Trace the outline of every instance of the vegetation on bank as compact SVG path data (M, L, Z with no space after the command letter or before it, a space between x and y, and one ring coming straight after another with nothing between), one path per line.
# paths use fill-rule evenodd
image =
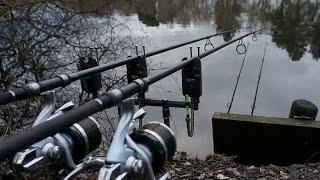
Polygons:
M258 166L243 165L235 162L232 157L227 157L223 155L216 154L207 156L206 160L201 160L195 157L188 156L185 152L178 152L170 163L164 168L171 173L173 180L184 179L199 179L197 180L207 179L230 180L241 179L276 180L280 179L284 180L289 179L319 179L320 175L320 162L314 163L296 164L288 166L279 166L271 165L256 167ZM0 180L3 179L57 179L58 172L54 172L53 168L41 168L31 172L5 171L1 168L1 173ZM92 180L97 179L99 171L98 169L92 169L78 175L76 179L83 180Z
M319 179L320 175L320 163L316 163L296 164L289 166L278 166L272 165L256 167L256 166L241 165L241 164L235 162L232 157L228 157L221 155L216 154L207 156L206 160L202 160L188 156L186 153L177 153L173 161L166 167L170 171L172 175L172 179L217 179L221 180L232 179L257 179L261 180L274 179Z

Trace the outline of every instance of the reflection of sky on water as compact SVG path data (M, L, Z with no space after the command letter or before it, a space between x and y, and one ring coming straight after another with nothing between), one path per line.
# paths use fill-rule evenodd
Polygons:
M271 40L271 36L265 33L258 36L259 40L255 42L251 41L251 37L244 39L245 44L249 41L250 45L238 88L231 111L232 113L249 114L253 99L258 75L263 53L265 42L268 43L265 62L258 94L255 115L282 117L287 117L292 101L299 98L304 98L312 101L320 107L319 91L318 91L320 79L317 74L320 70L318 62L313 60L312 55L307 52L300 61L296 62L291 61L286 51L278 48ZM178 140L178 149L181 151L186 151L202 158L208 153L213 152L212 137L212 128L211 119L214 112L226 112L227 108L227 103L229 103L241 63L242 56L238 55L235 50L237 42L203 59L202 67L203 77L203 94L200 100L200 110L196 113L195 128L195 136L191 138L187 137L186 126L183 109L171 109L172 122L171 126L177 134ZM137 17L130 20L131 27L142 27L138 33L145 34L148 36L147 52L164 47L214 33L215 25L193 25L185 27L178 25L168 25L162 24L158 27L147 27L138 22ZM181 71L169 77L164 79L150 87L147 97L158 98L164 98L174 100L182 100L181 89ZM149 58L151 68L167 67L177 63L184 57L189 55L189 45L175 50ZM162 121L162 108L147 108L148 114L145 119ZM216 45L224 43L222 37L216 37L210 40ZM200 45L202 52L205 41L193 44L194 52L196 52L196 47ZM162 70L153 70L151 74L161 71ZM239 36L245 32L235 34Z

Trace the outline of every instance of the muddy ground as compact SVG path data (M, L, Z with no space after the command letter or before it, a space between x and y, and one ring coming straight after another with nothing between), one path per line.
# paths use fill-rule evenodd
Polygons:
M234 162L232 158L219 155L211 155L206 158L206 160L201 160L187 156L186 153L177 153L172 163L171 163L166 167L170 171L172 175L172 179L216 179L223 180L230 179L257 179L261 180L278 179L309 179L320 179L320 163L301 164L297 164L283 167L279 166L271 165L258 167L242 165Z
M202 160L188 156L185 152L180 152L175 155L172 162L168 163L165 169L171 172L172 178L173 180L180 179L193 179L197 180L208 179L229 180L242 179L256 179L260 180L279 179L285 180L288 179L306 179L310 180L315 179L320 179L320 163L298 164L283 167L272 165L258 167L252 166L242 165L234 162L233 158L220 155L211 155L206 158L206 160ZM48 173L48 170L39 170L25 173L8 173L11 171L1 172L4 176L0 176L0 180L3 179L60 179L52 171ZM76 179L85 180L97 179L98 171L93 171L91 170L79 175ZM19 176L12 177L17 174ZM10 176L5 176L6 174Z

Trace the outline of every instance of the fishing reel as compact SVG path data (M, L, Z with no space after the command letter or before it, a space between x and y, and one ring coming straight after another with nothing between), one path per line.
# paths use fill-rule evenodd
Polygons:
M57 165L61 168L60 175L66 179L70 179L74 177L85 169L92 168L100 168L98 180L123 179L156 179L155 175L160 173L165 163L172 158L176 150L176 140L174 135L170 128L162 123L156 122L152 122L145 124L142 128L138 128L138 122L145 116L146 112L142 109L135 112L134 107L134 101L131 99L123 102L120 107L122 115L115 133L110 147L106 157L95 157L88 154L100 146L102 135L100 130L100 126L93 117L86 118L70 127L65 129L51 137L48 137L32 145L28 148L20 152L17 152L12 163L25 170L32 170L44 165ZM33 125L36 126L46 121L50 121L53 118L61 115L75 106L72 102L68 102L54 112L55 102L54 92L49 92L44 95L46 105L38 116ZM168 172L160 176L160 180L165 180L171 178Z
M100 170L99 175L99 179L149 179L156 180L156 174L160 173L166 161L171 160L176 150L176 140L174 135L170 128L163 123L155 122L151 122L146 124L139 129L136 128L138 122L146 113L142 108L135 113L134 112L134 103L133 99L125 100L121 105L121 109L122 115L115 133L112 142L105 160L106 162L104 166ZM163 180L170 179L170 175L168 171L157 178Z
M80 162L87 155L100 146L102 135L100 130L100 126L94 118L90 116L74 124L70 127L65 129L51 137L48 137L32 145L28 148L20 152L17 152L13 159L13 163L24 170L31 170L43 165L58 164L63 164L63 166L71 169L76 168L76 164ZM65 104L55 111L54 111L56 102L55 97L55 93L53 91L45 93L43 96L45 100L45 106L36 119L33 125L33 127L38 125L46 121L49 121L55 117L62 115L65 112L72 109L75 105L71 102Z
M156 122L152 122L145 124L142 128L138 128L138 121L145 116L146 113L142 108L135 112L134 107L134 99L129 99L122 102L120 106L121 114L122 114L106 157L90 157L85 160L66 176L65 179L73 178L83 170L93 166L99 166L100 169L98 179L103 180L118 179L116 180L127 179L134 179L157 180L156 175L160 174L166 161L171 160L176 150L176 140L174 135L170 128L162 123ZM157 177L160 180L166 180L170 179L170 173L167 172Z

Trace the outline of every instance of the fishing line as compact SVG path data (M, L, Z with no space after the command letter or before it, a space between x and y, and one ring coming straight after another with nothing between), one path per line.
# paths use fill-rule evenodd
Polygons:
M260 68L258 79L258 80L255 93L253 104L251 107L251 117L253 114L255 109L256 101L257 96L260 82L262 71L265 59L266 48L267 46L267 41L265 44L264 52L261 65Z
M248 52L246 51L243 57L239 73L237 77L237 79L233 92L232 97L230 103L228 103L228 109L227 113L229 114L232 107L234 98L238 85L242 71L246 57L247 53ZM247 43L247 50L249 49L249 43Z

